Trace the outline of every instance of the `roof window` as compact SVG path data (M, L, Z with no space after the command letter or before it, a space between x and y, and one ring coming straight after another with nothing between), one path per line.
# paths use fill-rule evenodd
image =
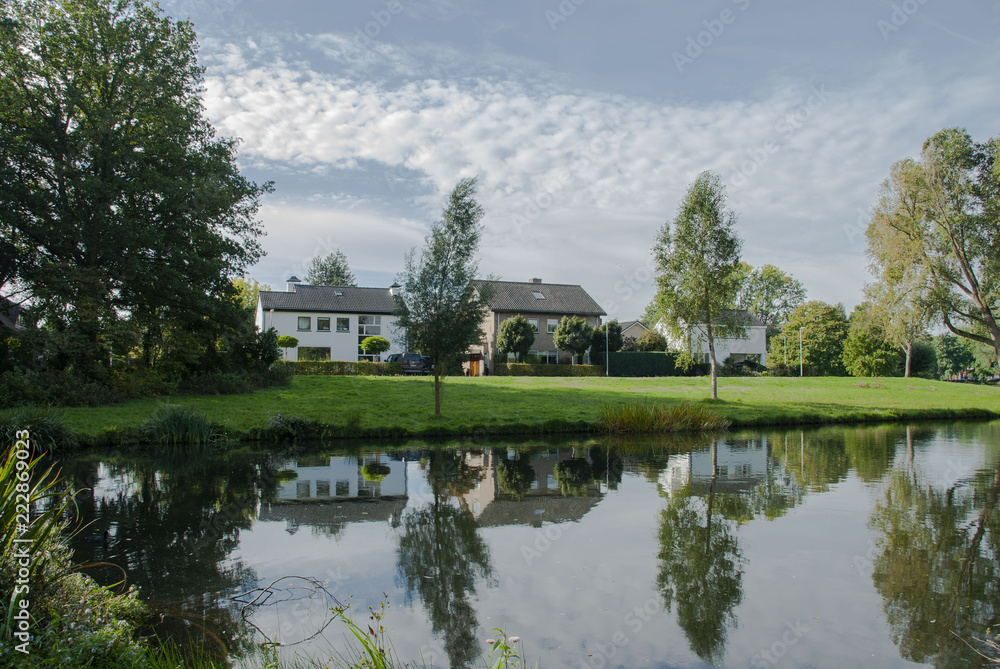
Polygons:
M535 290L536 291L531 291L534 298L538 300L542 300L546 299L544 295L539 291Z
M344 295L343 291L341 291L337 290L336 292L335 290L335 296L340 297Z

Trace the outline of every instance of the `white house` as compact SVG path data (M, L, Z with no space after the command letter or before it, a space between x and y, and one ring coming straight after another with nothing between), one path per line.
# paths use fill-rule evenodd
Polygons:
M293 276L288 281L285 291L259 291L255 321L258 330L263 331L272 327L281 335L290 335L298 339L298 349L287 349L288 360L308 360L378 361L386 355L404 352L402 338L396 333L394 312L396 305L395 288L364 288L345 286L315 286L303 284ZM365 355L359 345L366 337L379 335L390 341L391 348L380 356Z
M746 310L737 310L738 316L746 326L746 336L737 338L726 338L715 336L714 341L717 364L722 365L728 357L732 357L734 362L744 362L751 356L759 356L759 364L766 367L766 326L761 320ZM698 362L709 363L710 357L706 324L695 324L687 327L688 341L676 338L662 319L655 327L668 341L671 349L689 350Z

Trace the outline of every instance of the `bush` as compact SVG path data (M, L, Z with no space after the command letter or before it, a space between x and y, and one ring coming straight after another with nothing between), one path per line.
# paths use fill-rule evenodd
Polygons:
M28 405L43 406L96 406L124 401L125 397L121 392L104 383L83 378L71 372L55 371L14 370L0 374L0 408L5 408Z
M663 335L659 332L655 330L651 330L642 334L635 342L635 348L637 351L656 352L663 352L667 351L668 343Z
M499 358L494 360L490 373L497 376L581 377L598 377L606 375L603 365L540 364L509 363Z
M353 362L347 361L281 361L274 366L291 370L293 375L334 375L357 376L365 375L378 376L388 376L403 375L402 363L388 363L364 361Z
M196 411L192 408L172 405L165 405L155 412L144 425L143 430L149 440L174 447L185 445L207 446L220 432L219 428L207 418L206 414Z
M679 405L669 407L662 405L630 403L614 407L610 406L603 407L597 428L602 431L619 434L636 433L667 433L674 432L719 430L727 428L731 422L702 405L696 405L685 402Z
M236 372L206 372L193 375L179 384L177 389L189 393L207 395L221 395L250 393L260 388L262 384L262 379L254 378L251 374Z
M30 434L30 440L34 449L51 453L64 449L72 449L78 445L76 434L65 425L65 418L63 414L35 407L24 407L15 410L7 416L0 419L0 437L4 451L17 441L17 431L27 430Z
M672 352L653 352L632 351L628 352L612 353L610 357L610 376L619 377L647 377L678 376L682 375L675 365L676 354ZM603 364L605 356L601 353L595 356L595 361Z

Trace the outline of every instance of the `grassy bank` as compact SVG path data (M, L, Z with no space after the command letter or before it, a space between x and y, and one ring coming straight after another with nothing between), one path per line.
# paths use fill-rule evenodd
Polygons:
M238 439L259 438L275 425L305 426L323 431L326 437L388 437L521 435L594 430L604 407L624 403L646 402L670 406L685 401L708 401L708 379L675 377L640 379L501 377L446 379L441 418L433 415L432 379L421 377L371 377L299 376L288 386L241 395L198 397L170 397L169 404L196 407L231 437ZM719 401L710 403L711 409L732 422L733 427L937 419L1000 418L1000 388L913 379L883 378L875 388L870 381L846 378L723 378L719 384ZM145 399L112 406L66 410L67 424L86 441L111 441L134 433L163 405L163 400Z

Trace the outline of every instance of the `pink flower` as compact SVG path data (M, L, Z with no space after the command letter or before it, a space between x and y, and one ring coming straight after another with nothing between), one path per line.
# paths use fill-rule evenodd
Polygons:
M521 640L519 636L512 636L507 639L512 643L517 643Z
M489 639L488 641L487 639L487 644L492 646L495 642L495 640L493 639Z

